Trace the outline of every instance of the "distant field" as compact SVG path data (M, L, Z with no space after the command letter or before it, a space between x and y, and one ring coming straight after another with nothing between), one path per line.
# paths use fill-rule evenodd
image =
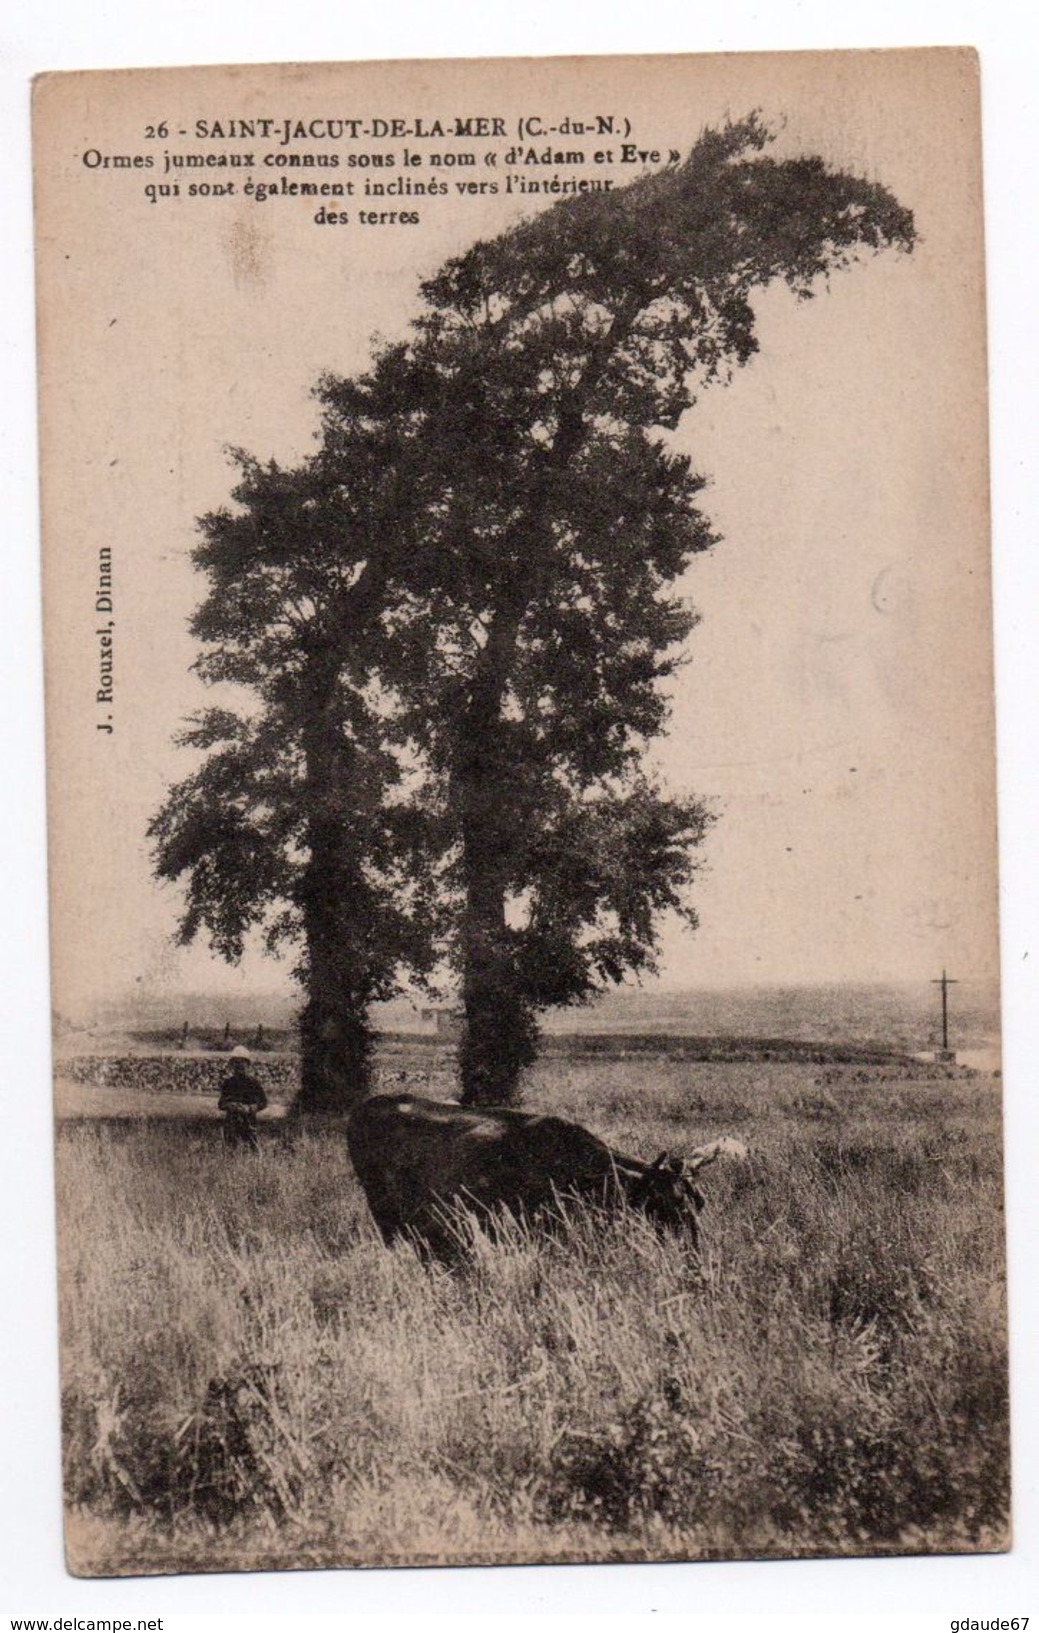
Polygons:
M542 1060L557 1062L581 1060L594 1067L631 1061L675 1067L685 1064L788 1063L823 1069L817 1081L841 1080L846 1067L857 1067L868 1080L950 1080L971 1070L922 1060L897 1050L856 1043L816 1042L767 1037L702 1037L685 1035L601 1034L553 1034L542 1041ZM227 1067L227 1049L172 1048L167 1034L138 1034L128 1048L126 1039L96 1040L92 1052L68 1054L56 1062L58 1116L79 1115L116 1108L118 1095L127 1095L126 1110L138 1116L145 1108L163 1114L171 1096L214 1105ZM455 1046L434 1039L391 1033L380 1038L375 1067L376 1085L408 1086L442 1099L458 1094ZM254 1053L252 1069L274 1104L289 1104L299 1090L299 1054L288 1048Z
M779 1037L800 1042L895 1048L911 1053L934 1048L940 1041L941 1002L934 981L920 981L669 988L653 983L609 991L584 1007L548 1010L542 1018L546 1035L591 1033L662 1037L671 1034L714 1039ZM102 1007L88 1022L55 1016L56 1035L67 1053L147 1047L175 1048L187 1023L192 1047L221 1048L232 1042L284 1050L294 1046L293 1020L299 1001L297 993L220 997L211 993L182 993L144 998L138 993ZM994 980L957 980L950 997L951 1040L958 1049L994 1051L998 1045L1000 993ZM375 1025L386 1036L406 1034L417 1041L433 1038L421 1004L398 999L372 1007Z
M836 1064L547 1057L530 1076L529 1101L578 1118L626 1151L649 1156L734 1133L750 1144L748 1163L708 1169L703 1270L633 1217L603 1227L585 1218L562 1241L533 1240L517 1230L455 1274L424 1269L406 1247L387 1252L374 1234L338 1129L309 1134L268 1123L259 1156L225 1154L209 1103L175 1118L95 1113L59 1126L64 1414L70 1557L75 1569L118 1573L446 1560L725 1558L995 1549L1007 1545L1007 1415L998 1083L987 1077L895 1079ZM401 1068L391 1054L379 1062L389 1082Z

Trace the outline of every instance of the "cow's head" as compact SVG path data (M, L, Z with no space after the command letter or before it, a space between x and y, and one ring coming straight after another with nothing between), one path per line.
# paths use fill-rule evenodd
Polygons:
M660 1229L684 1236L695 1249L699 1241L698 1216L705 1203L704 1195L693 1182L690 1171L681 1158L662 1152L642 1173L630 1189L630 1200Z

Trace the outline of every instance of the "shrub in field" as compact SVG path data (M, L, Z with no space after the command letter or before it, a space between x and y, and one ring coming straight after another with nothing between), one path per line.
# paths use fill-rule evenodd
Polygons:
M651 1516L688 1527L699 1515L710 1511L726 1471L724 1447L686 1403L677 1379L666 1379L660 1391L643 1394L595 1434L565 1434L557 1447L545 1485L545 1509L550 1518L589 1518L614 1530L625 1530Z
M818 1089L801 1091L787 1096L785 1102L786 1108L796 1114L812 1120L828 1120L841 1116L841 1105L832 1095Z
M217 1525L226 1524L254 1510L279 1518L299 1500L299 1474L280 1428L277 1374L261 1366L250 1366L210 1380L197 1406L173 1417L161 1400L125 1397L117 1390L111 1402L86 1401L78 1391L67 1391L63 1406L67 1496L72 1503L101 1504L123 1515L137 1514L164 1521L189 1512Z

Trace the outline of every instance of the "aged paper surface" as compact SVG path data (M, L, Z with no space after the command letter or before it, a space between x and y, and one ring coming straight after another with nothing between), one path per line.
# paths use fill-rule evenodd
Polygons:
M753 1557L1003 1548L1008 1516L983 280L977 61L965 51L814 55L294 66L45 76L35 98L50 846L68 1554L81 1574L383 1563ZM414 1096L374 1155L388 1171L423 1103L511 1101L590 1131L633 1162L609 1179L625 1206L479 1233L455 1259L412 1232L387 1251L370 1180L359 1187L342 1123L365 1087ZM404 1209L496 1192L471 1151L518 1125L531 1185L547 1171L531 1125L441 1111L465 1178L410 1163ZM706 1167L698 1246L645 1205L643 1166L661 1150ZM488 729L486 677L510 636ZM573 1135L547 1181L574 1184ZM228 1140L255 1085L268 1105Z

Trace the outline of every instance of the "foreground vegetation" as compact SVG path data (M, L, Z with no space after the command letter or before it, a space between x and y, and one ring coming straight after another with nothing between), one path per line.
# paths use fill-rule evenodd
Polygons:
M580 1217L567 1237L547 1243L514 1231L495 1246L478 1237L472 1267L456 1274L424 1269L405 1247L388 1252L376 1241L338 1129L315 1135L272 1126L259 1156L226 1156L213 1123L184 1119L64 1123L59 1140L66 1466L70 1563L81 1572L122 1572L402 1562L742 1557L998 1548L1007 1545L1008 1459L998 1090L992 1080L872 1081L798 1064L547 1060L532 1075L529 1099L583 1120L623 1149L649 1156L728 1132L746 1138L753 1154L745 1165L710 1169L701 1269L634 1216L606 1226Z

